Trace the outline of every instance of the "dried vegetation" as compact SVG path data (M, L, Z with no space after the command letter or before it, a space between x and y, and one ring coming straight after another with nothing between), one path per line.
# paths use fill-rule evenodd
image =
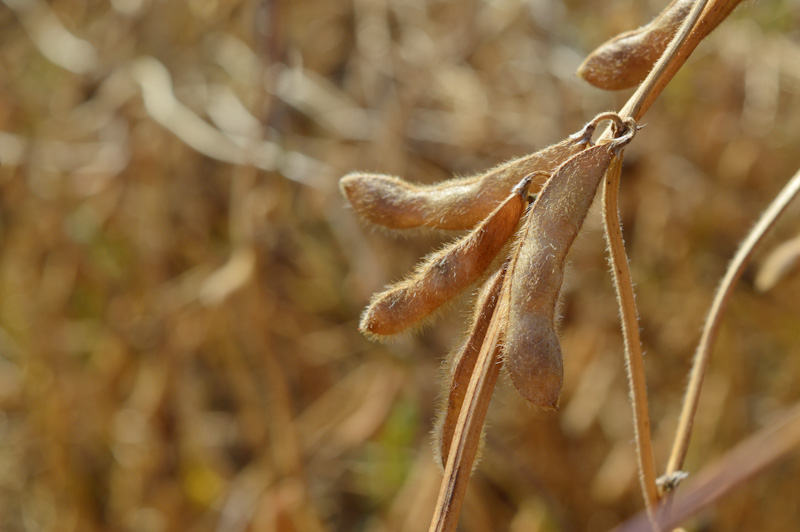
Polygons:
M371 345L357 332L359 311L374 293L402 277L430 249L463 234L440 234L401 241L361 226L340 199L338 177L353 172L400 175L423 188L458 175L471 176L564 139L603 109L619 109L629 95L592 89L573 74L589 51L616 34L641 26L663 8L662 2L427 2L398 0L223 2L5 0L0 25L0 235L0 530L160 531L319 530L410 531L428 527L442 476L432 457L431 435L441 376L478 363L465 327L482 316L457 303L420 337ZM800 19L791 1L745 3L707 38L646 115L647 126L627 149L619 205L641 318L656 463L667 462L694 349L720 277L748 230L800 164ZM590 210L568 259L559 326L564 375L559 414L534 410L501 375L488 414L485 450L466 494L462 530L607 530L642 510L619 323L598 210ZM698 497L718 489L698 473L800 398L800 276L796 264L800 208L795 201L742 274L711 361L684 470L698 476ZM777 468L769 469L684 524L691 529L785 531L800 525L795 493L800 464L796 451ZM722 470L745 476L762 455L790 438L782 426L729 457ZM444 355L455 350L464 337L463 357L441 371ZM423 218L417 225L453 229L437 221Z

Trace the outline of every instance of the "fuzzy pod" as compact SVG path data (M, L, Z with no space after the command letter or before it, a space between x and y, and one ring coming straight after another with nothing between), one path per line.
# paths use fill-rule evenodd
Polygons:
M395 335L415 326L443 304L457 295L474 282L481 276L516 230L520 219L527 205L527 192L533 176L527 176L521 180L504 201L472 232L441 250L427 257L410 277L391 286L385 291L375 295L362 316L359 329L365 334L378 337Z
M649 23L637 29L623 33L606 42L593 51L578 68L577 74L596 87L608 90L620 90L636 86L645 78L665 49L694 4L694 0L673 0L658 16Z
M474 315L469 335L463 345L449 359L446 377L446 387L442 404L439 408L433 431L433 442L436 461L444 468L450 449L458 420L469 384L472 375L492 318L498 303L506 272L505 268L501 268L488 279L476 298Z
M643 81L665 50L694 5L695 0L673 0L658 16L649 23L637 29L620 34L601 45L591 53L579 67L577 73L583 79L595 86L607 90L620 90L634 87ZM731 2L710 2L701 20L694 30L697 43L717 27L737 5L739 1Z
M507 328L503 347L505 364L514 385L522 396L532 403L544 408L557 409L563 380L562 352L555 328L557 303L563 280L566 258L591 205L597 189L617 151L629 141L635 133L636 126L630 121L624 135L607 143L596 145L574 156L561 165L541 191L530 212L521 236L510 275L510 298ZM615 121L621 125L622 120L616 117Z
M502 164L481 175L448 180L432 185L416 185L397 177L379 174L353 172L343 177L340 182L340 189L359 217L368 222L391 229L408 229L425 227L446 230L461 230L473 228L503 202L511 190L524 176L540 172L549 172L590 144L593 128L581 132L537 152ZM533 182L530 191L536 193L543 182Z

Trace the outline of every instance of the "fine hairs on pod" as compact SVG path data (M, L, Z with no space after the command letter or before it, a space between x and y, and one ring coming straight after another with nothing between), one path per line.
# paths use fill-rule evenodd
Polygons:
M469 384L470 378L473 372L491 320L499 301L507 270L504 266L492 275L486 282L476 298L475 311L469 335L461 347L453 353L448 362L445 380L446 385L433 430L433 442L435 459L443 469L449 453L458 419ZM500 349L500 344L493 348Z
M497 208L505 199L513 188L524 176L552 171L567 159L582 151L589 145L595 126L588 124L581 132L537 152L502 164L485 173L470 177L452 179L432 185L416 185L397 177L379 174L353 172L343 177L340 182L341 191L360 218L373 224L390 229L400 230L426 227L447 230L461 230L473 228ZM530 187L532 193L537 193L544 181L533 181Z
M594 118L593 123L610 118L622 134L609 142L595 145L572 157L559 167L539 194L529 213L519 241L514 263L510 271L510 299L508 311L508 323L503 346L504 362L513 383L521 395L534 404L544 408L557 409L563 380L562 352L555 329L557 304L563 280L566 258L590 207L598 187L616 153L631 140L637 128L632 119L624 121L615 113L606 113Z
M499 252L517 229L521 217L527 205L527 193L533 176L525 176L513 189L506 199L482 222L466 236L454 242L440 251L427 257L410 277L391 286L374 297L362 316L359 329L368 336L381 338L397 334L416 326L443 304L457 295L482 276Z

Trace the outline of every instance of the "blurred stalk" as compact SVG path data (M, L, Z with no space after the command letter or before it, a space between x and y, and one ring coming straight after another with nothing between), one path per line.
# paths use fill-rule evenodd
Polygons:
M710 356L719 333L722 317L726 309L734 288L748 263L756 246L762 241L766 233L771 229L790 203L800 192L800 170L798 170L760 218L744 241L731 262L713 301L695 357L672 450L666 471L667 480L673 476L683 465L687 451L702 386L709 362Z

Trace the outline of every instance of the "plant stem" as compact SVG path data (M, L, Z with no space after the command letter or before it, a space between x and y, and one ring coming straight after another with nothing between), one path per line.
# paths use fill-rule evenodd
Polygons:
M741 246L731 262L713 301L694 360L688 388L686 393L675 439L666 472L670 476L682 467L686 454L703 381L707 368L710 356L719 332L722 315L726 309L734 287L748 263L754 249L788 206L792 199L800 193L800 169L791 179L762 215Z
M796 404L757 432L728 452L719 461L703 470L686 488L681 497L669 498L660 506L657 516L657 524L664 529L670 529L697 512L717 501L736 487L789 453L800 445L800 404ZM618 527L615 532L648 532L652 530L652 524L648 516L640 515Z
M632 117L638 121L645 113L688 58L702 39L704 35L692 32L695 26L703 23L703 19L700 18L709 0L698 0L669 45L646 78L627 102L619 114L624 117ZM712 12L715 4L726 3L718 0L713 0L708 12Z
M622 162L622 152L614 157L604 180L603 195L604 219L609 251L609 260L612 267L618 302L620 307L622 328L624 338L626 365L633 410L634 430L637 452L640 482L648 511L651 515L659 499L656 478L655 464L651 444L650 425L645 374L638 323L638 316L622 234L618 210L618 193Z
M494 387L498 378L502 363L497 346L502 329L501 323L508 306L508 279L506 279L493 314L467 389L446 462L444 475L429 532L450 532L456 530L461 509L480 441L482 429Z
M641 485L648 512L652 517L652 512L659 499L652 446L643 359L639 334L639 326L633 288L619 222L617 200L622 158L617 156L609 170L603 189L605 226L620 311L633 413L634 428ZM686 60L699 41L686 43L708 0L699 0L687 17L674 38L654 67L620 112L621 116L639 120ZM610 126L600 138L609 139L613 133Z

